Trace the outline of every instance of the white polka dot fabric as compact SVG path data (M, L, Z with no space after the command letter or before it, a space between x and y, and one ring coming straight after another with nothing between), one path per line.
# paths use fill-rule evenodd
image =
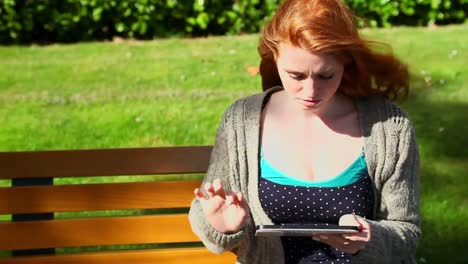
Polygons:
M342 215L353 213L371 219L373 214L374 196L371 178L367 175L356 182L348 185L335 187L310 187L278 184L260 177L259 186L259 194L263 209L275 224L288 223L323 223L338 224L339 219ZM307 237L283 237L282 239L287 264L326 263L351 263L351 256L346 254L323 243L315 241Z

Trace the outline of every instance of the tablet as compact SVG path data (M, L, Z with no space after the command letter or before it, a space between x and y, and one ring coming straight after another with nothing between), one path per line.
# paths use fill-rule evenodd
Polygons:
M279 225L257 225L255 236L265 236L269 237L274 236L309 236L327 234L347 234L358 233L359 231L358 226L342 226L331 224L283 224Z

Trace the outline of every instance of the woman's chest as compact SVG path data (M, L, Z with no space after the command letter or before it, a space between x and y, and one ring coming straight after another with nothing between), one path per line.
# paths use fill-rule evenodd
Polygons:
M348 114L344 115L339 118L331 119L320 118L316 116L308 117L278 113L267 109L263 114L261 132L261 148L264 158L275 167L284 173L305 180L326 180L334 177L343 171L353 163L362 153L364 145L360 126L359 115L357 111L352 111Z
M330 131L318 130L300 130L288 128L274 127L264 129L261 146L263 158L267 160L274 167L285 174L304 180L326 180L334 177L348 168L362 153L364 145L364 140L360 137L355 137Z

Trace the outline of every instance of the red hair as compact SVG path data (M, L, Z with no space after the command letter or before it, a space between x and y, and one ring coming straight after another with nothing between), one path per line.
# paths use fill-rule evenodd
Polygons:
M390 52L379 52L370 48L378 43L365 40L358 33L355 16L342 0L286 0L276 13L270 22L266 24L261 35L258 51L261 58L260 69L263 90L282 84L277 70L276 63L280 43L287 43L314 52L324 52L334 54L344 65L344 75L339 89L342 93L354 97L376 95L381 95L391 99L407 98L409 88L409 74L407 66L398 59Z

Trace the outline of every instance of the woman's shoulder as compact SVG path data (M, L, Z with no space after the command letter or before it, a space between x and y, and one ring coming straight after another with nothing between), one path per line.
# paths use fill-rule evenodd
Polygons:
M394 129L399 130L407 128L412 126L408 113L400 106L386 98L381 96L360 97L357 101L360 116L367 122L373 124L378 123L390 129Z

